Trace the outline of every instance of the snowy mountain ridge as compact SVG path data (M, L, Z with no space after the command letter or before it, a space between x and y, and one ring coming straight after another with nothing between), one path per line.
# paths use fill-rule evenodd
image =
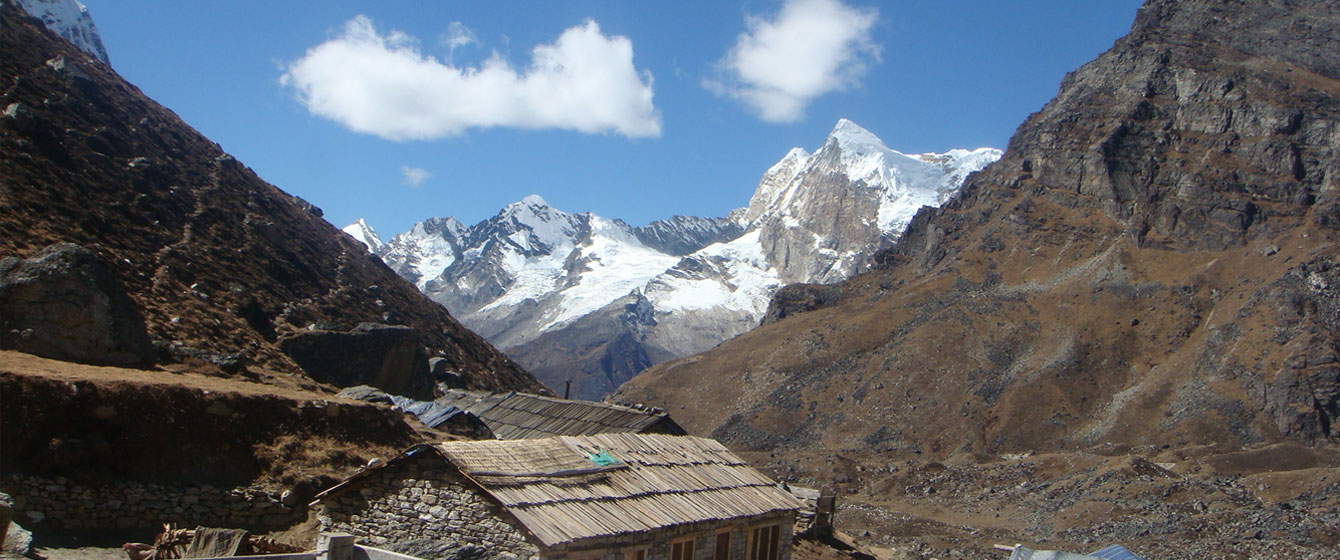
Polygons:
M86 7L76 0L13 0L16 5L32 16L42 21L46 28L102 62L110 66L109 58L98 31Z
M452 218L432 218L378 246L376 233L361 220L345 228L395 270L448 309L465 324L514 357L552 388L572 376L577 397L598 398L650 364L703 351L758 324L773 294L788 282L837 282L867 267L871 254L895 241L919 208L944 203L968 175L997 159L1001 152L989 148L909 155L889 149L876 135L843 118L817 151L793 148L763 176L748 205L723 218L676 217L637 227L589 213L570 213L553 208L536 194L506 206L497 215L468 228Z
M376 252L383 244L376 231L361 218L355 222L343 228L343 231L368 247L369 251Z
M876 135L844 118L838 122L822 146L812 154L796 147L765 173L746 213L750 229L761 229L760 241L771 265L777 267L784 282L829 283L843 280L868 266L869 257L898 238L922 206L938 207L952 196L968 175L999 159L1002 151L990 148L909 155L888 148Z

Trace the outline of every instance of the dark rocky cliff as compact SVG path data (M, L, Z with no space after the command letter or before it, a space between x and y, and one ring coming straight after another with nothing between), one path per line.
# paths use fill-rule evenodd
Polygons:
M1314 444L1333 440L1340 402L1340 343L1334 317L1340 184L1340 4L1320 1L1151 0L1141 9L1130 33L1105 54L1067 76L1056 98L1019 128L1002 160L968 179L960 195L940 210L923 209L898 245L876 256L877 270L845 282L840 303L761 327L702 355L652 368L625 386L617 399L695 410L684 422L691 432L712 434L738 446L769 450L846 449L987 457L1010 451L1083 449L1092 446L1244 446L1291 440Z
M425 357L444 357L469 386L484 389L538 389L534 379L398 276L362 246L323 220L319 209L264 182L257 175L102 64L46 31L6 3L0 13L0 109L0 256L28 258L59 241L97 248L142 314L160 362L214 363L230 373L250 368L282 373L301 372L300 360L285 353L277 342L312 330L350 332L363 322L410 327ZM431 380L417 379L397 389L421 393Z

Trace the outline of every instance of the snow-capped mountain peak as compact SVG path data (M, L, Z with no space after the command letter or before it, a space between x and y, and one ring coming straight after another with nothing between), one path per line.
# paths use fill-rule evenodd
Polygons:
M531 194L522 198L522 200L509 206L518 205L525 205L543 207L550 207L546 200L539 194Z
M341 229L356 240L367 246L370 252L375 252L380 249L383 243L376 231L360 217L359 219Z
M859 155L892 151L884 143L879 137L862 127L844 118L838 121L828 138L828 142L835 142L843 152L850 155Z
M795 147L764 173L748 205L725 218L673 217L637 227L590 213L570 213L553 208L537 194L505 206L498 214L467 228L450 219L431 219L392 239L376 254L474 330L503 349L547 383L578 376L578 396L595 399L650 364L698 352L758 325L775 290L791 282L837 282L865 269L874 253L895 240L919 207L942 203L968 175L1000 156L996 150L954 150L944 154L904 154L890 149L874 134L844 118L815 153Z
M581 215L569 213L553 208L541 196L532 194L503 208L498 215L487 221L493 223L498 233L505 235L516 245L529 255L553 253L563 247L570 247L581 234L584 219Z
M872 253L897 239L920 207L941 205L956 191L967 175L1000 158L999 150L954 150L945 154L906 154L889 148L878 136L849 120L841 118L815 154L795 148L764 174L745 214L749 229L763 229L760 241L770 260L778 267L785 282L837 282L865 267Z
M109 58L93 20L86 7L76 0L15 0L16 4L31 16L41 20L46 28L106 64L110 65Z

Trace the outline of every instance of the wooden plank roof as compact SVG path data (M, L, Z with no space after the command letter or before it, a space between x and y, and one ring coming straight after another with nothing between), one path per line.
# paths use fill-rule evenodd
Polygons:
M651 411L599 402L563 399L517 392L486 394L462 391L450 391L438 402L449 402L478 416L494 433L497 438L506 440L543 438L561 435L589 435L620 432L641 432L661 423L668 423L671 431L683 434L682 430L662 411Z
M591 538L645 531L687 523L738 518L799 509L801 502L714 440L695 437L621 433L528 440L443 442L432 447L495 498L546 547ZM590 455L602 451L617 460L616 464L600 465Z

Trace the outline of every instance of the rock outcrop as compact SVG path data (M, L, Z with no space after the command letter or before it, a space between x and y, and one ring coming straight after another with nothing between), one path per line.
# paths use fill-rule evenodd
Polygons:
M93 364L136 367L154 364L156 354L138 308L128 295L112 267L94 251L71 243L58 243L45 249L30 259L7 257L0 260L0 349L17 350L49 358Z
M365 323L349 331L305 330L290 334L279 341L280 348L316 380L342 387L370 385L389 392L429 401L433 396L433 379L430 373L429 360L416 330L405 326Z
M1056 98L1019 127L1001 160L968 179L959 195L940 208L919 211L900 242L874 258L878 269L845 282L838 305L796 315L745 334L702 355L652 368L629 383L615 398L692 411L685 427L744 448L773 450L862 449L885 454L914 452L930 458L1028 451L1207 445L1228 449L1289 440L1313 444L1334 440L1340 401L1340 335L1334 310L1335 271L1340 262L1340 61L1340 5L1326 1L1150 0L1140 11L1130 33L1099 58L1067 76Z
M763 325L773 323L792 315L829 307L837 304L841 296L842 287L834 285L812 284L791 284L782 288L774 295L762 320Z
M0 80L7 84L0 102L0 251L0 257L30 258L55 242L101 247L129 297L139 309L162 362L202 360L234 372L298 373L304 370L278 347L277 340L315 325L344 332L368 321L414 329L426 355L440 357L473 388L543 390L529 374L468 330L398 276L360 244L321 219L320 208L277 189L104 66L41 27L40 23L5 2L0 15ZM309 372L315 377L331 377L325 372Z

